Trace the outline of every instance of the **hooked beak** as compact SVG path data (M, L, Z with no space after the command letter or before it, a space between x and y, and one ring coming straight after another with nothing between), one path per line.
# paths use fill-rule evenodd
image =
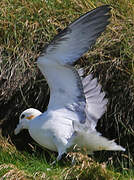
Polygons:
M22 122L19 123L15 129L14 132L15 135L19 134L21 130L25 129L26 128L27 130L26 125L26 121L25 124L23 120ZM31 116L27 116L26 119L29 120L33 119L35 116L33 115L29 115ZM28 122L29 122L29 121L28 120Z
M16 135L20 133L20 132L23 128L21 123L19 124L18 124L14 131L15 136Z

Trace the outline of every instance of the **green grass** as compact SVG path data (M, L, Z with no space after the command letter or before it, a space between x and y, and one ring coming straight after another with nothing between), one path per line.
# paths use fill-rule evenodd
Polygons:
M74 156L76 160L76 164L72 166L71 161L63 159L62 162L56 163L56 164L52 166L49 161L47 162L45 157L42 152L40 155L39 153L35 152L32 154L30 154L26 152L20 152L16 150L14 146L8 143L7 140L3 140L3 146L1 146L0 151L0 177L4 177L8 179L13 178L20 178L20 177L24 179L35 179L33 178L39 179L44 177L46 179L53 179L57 180L68 179L88 179L97 180L95 179L104 180L109 180L113 179L118 180L126 179L134 178L134 173L133 171L125 170L121 172L120 172L113 167L112 166L108 167L107 168L105 163L100 164L96 162L92 159L86 156L79 153L76 153L70 154L71 157ZM53 159L51 159L51 162L56 158L51 155L49 156Z
M60 176L62 175L62 171L63 169L59 166L57 164L53 167L48 163L47 162L44 155L34 154L30 154L26 152L19 152L11 145L5 140L4 143L4 147L1 147L0 150L0 177L7 173L7 177L10 171L10 170L14 170L14 176L18 177L18 175L21 171L21 175L25 177L28 176L27 178L32 178L36 176L39 177L44 174L47 174L48 177L52 177L55 176L55 177L60 174ZM11 172L11 176L12 178L12 174Z
M42 103L41 99L42 91L44 100L48 96L45 83L42 77L38 72L35 62L45 44L51 40L56 33L82 14L90 10L103 4L110 4L112 8L111 13L112 13L111 22L106 31L98 40L93 50L88 52L79 62L79 66L84 66L88 73L93 72L99 79L108 95L109 101L108 111L101 120L99 130L105 134L110 138L115 138L128 150L121 155L117 153L108 155L104 152L100 153L101 158L94 160L80 154L76 155L78 162L76 165L72 166L70 161L62 160L64 161L51 167L50 163L55 159L55 156L50 156L50 161L46 160L45 155L36 151L30 155L26 150L22 152L17 151L14 145L10 144L4 139L0 138L0 177L7 179L15 178L30 179L40 179L41 177L45 179L78 179L82 180L87 179L111 180L134 179L133 166L134 168L134 159L133 155L134 143L133 144L134 132L133 113L134 107L133 103L134 91L134 85L133 81L134 73L134 66L133 62L134 58L134 4L133 0L90 0L47 0L49 1L41 0L1 0L0 3L0 121L6 124L5 129L2 128L3 135L4 133L17 143L17 137L12 139L13 131L17 123L18 116L22 110L28 107L35 107L44 110L47 103ZM6 108L7 114L2 116ZM22 144L24 139L21 136ZM8 106L4 106L7 102ZM99 159L102 163L98 163Z

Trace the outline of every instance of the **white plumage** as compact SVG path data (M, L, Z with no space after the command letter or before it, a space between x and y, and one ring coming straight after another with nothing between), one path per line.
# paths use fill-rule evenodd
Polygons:
M59 152L58 153L57 161L61 158L62 154L66 153L69 148L76 145L80 147L86 147L89 152L101 150L119 150L124 151L125 149L118 145L114 141L110 141L100 135L95 128L98 120L104 113L106 109L107 101L105 97L105 93L101 91L101 86L98 84L97 79L92 77L92 75L89 75L83 79L83 69L77 70L73 68L73 63L79 58L94 44L96 40L105 29L109 23L110 13L109 15L110 8L106 5L95 9L85 14L71 24L57 35L44 50L37 61L38 66L45 77L48 83L50 90L50 99L47 111L43 113L35 109L31 108L24 111L20 116L19 124L15 130L15 134L17 134L23 129L28 129L29 132L32 138L42 146L51 150Z

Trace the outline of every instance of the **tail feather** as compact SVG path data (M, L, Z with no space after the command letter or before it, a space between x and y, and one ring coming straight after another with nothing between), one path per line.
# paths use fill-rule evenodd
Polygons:
M116 144L113 140L109 140L106 138L102 136L98 133L95 131L91 132L76 132L78 133L75 140L76 144L81 147L85 147L91 154L94 151L108 150L111 151L125 151L125 149L119 145Z

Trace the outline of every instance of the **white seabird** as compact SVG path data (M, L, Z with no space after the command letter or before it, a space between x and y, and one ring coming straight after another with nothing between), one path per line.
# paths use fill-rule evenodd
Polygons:
M53 151L58 152L57 160L60 160L63 154L66 153L69 148L76 145L79 147L85 147L91 154L93 151L106 150L124 151L125 149L118 145L113 141L108 140L95 130L97 122L104 113L106 109L107 101L105 97L105 93L101 91L101 86L97 83L97 79L89 75L83 79L83 74L82 70L77 71L73 66L73 63L85 53L94 44L96 40L105 29L109 23L110 13L110 8L108 5L104 5L86 13L75 21L57 35L44 50L37 61L38 66L45 77L48 83L50 90L50 100L47 111L43 113L35 109L31 108L24 111L20 116L19 123L15 130L15 134L17 134L23 129L27 129L34 140L42 146Z

